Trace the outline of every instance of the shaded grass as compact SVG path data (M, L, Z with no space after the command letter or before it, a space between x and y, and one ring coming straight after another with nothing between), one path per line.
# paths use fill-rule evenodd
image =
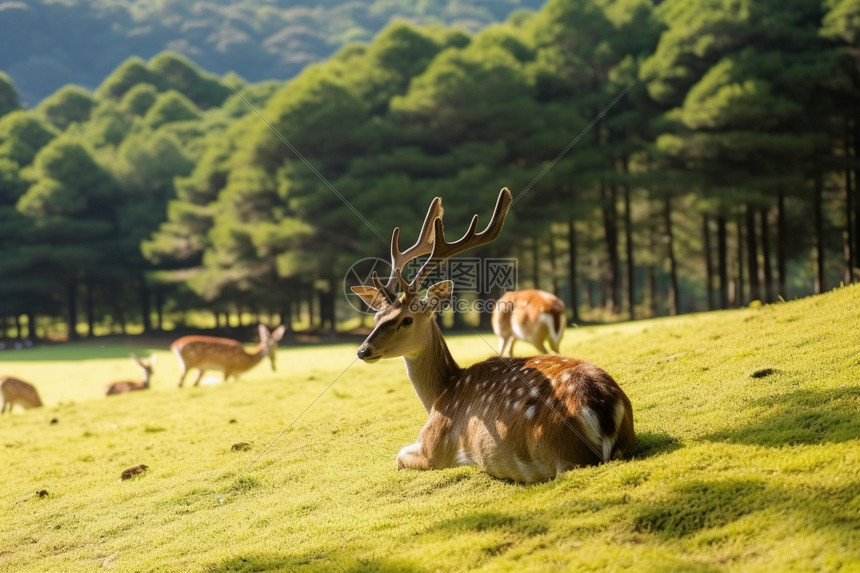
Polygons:
M561 350L602 365L618 380L633 402L638 440L633 460L571 471L551 483L523 486L495 480L473 467L431 472L395 471L395 453L414 439L426 416L406 379L401 360L354 365L354 346L280 350L277 374L262 364L236 382L176 390L177 367L164 348L148 349L159 356L152 390L106 399L99 392L112 378L137 376L133 362L116 352L101 358L82 348L80 358L50 357L55 348L31 349L27 360L10 360L16 353L0 354L0 370L36 382L48 407L0 417L0 569L27 571L110 569L120 571L360 571L549 570L764 571L857 570L860 566L860 338L853 334L860 323L860 288L851 286L824 296L760 308L567 330ZM483 334L448 338L452 351L462 365L490 356L496 341ZM346 373L294 426L289 424L346 368ZM141 464L150 467L144 474L121 482L122 470Z

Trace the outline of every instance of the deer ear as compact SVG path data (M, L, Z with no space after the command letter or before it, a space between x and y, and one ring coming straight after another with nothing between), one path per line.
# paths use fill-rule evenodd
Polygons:
M281 325L276 329L272 332L272 338L276 340L276 341L280 341L282 338L285 332L286 327L285 325Z
M384 308L388 305L387 298L374 287L363 285L356 286L352 286L351 290L356 294L369 306L376 311L382 310Z
M430 286L427 290L426 299L425 299L431 309L438 310L444 302L450 299L453 293L454 283L450 280L445 280Z

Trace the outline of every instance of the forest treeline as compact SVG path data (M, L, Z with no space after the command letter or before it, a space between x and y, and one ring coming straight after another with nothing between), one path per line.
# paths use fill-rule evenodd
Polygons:
M133 56L148 58L168 49L189 57L206 70L221 75L234 70L250 81L291 78L310 63L323 60L346 43L371 40L394 16L421 24L451 25L475 32L493 22L501 21L517 9L538 9L544 0L483 0L466 2L455 0L327 0L133 0L0 0L0 68L14 79L23 101L33 106L65 84L72 83L93 89L126 58Z
M517 197L502 236L478 255L518 259L519 286L555 290L567 303L571 321L648 316L735 306L806 295L856 280L860 249L857 145L860 140L860 0L827 1L550 0L537 12L520 14L472 35L455 28L392 23L370 43L352 43L287 82L248 82L234 74L216 78L175 53L126 60L92 92L70 84L31 110L22 110L9 77L0 79L0 315L20 324L60 315L68 323L107 323L121 331L130 321L161 329L164 314L200 308L224 315L246 310L292 325L300 307L313 309L313 324L331 329L354 312L343 296L344 274L363 257L387 258L390 228L400 224L405 243L415 236L432 196L446 197L446 221L453 235L463 231L472 213L488 215L500 187L509 186Z

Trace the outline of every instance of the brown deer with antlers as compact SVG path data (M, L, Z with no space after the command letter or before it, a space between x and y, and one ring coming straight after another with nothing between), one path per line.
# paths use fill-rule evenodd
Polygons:
M180 377L178 386L182 387L188 371L193 368L198 368L199 374L193 386L198 386L207 369L223 371L225 383L230 376L236 377L252 368L267 356L270 360L272 371L276 371L276 355L277 345L286 330L283 325L270 332L266 326L260 324L258 328L260 339L259 345L249 353L241 343L235 340L226 338L193 335L181 337L171 344L171 350L178 359L180 367Z
M507 292L497 301L492 313L492 324L494 332L499 338L499 355L513 356L513 347L516 340L522 340L530 343L542 353L548 353L545 345L548 341L552 353L558 354L560 341L564 332L565 320L565 306L562 300L549 292L534 289Z
M629 452L634 442L633 420L631 402L610 375L593 364L557 355L541 355L529 358L491 358L467 368L460 368L452 357L434 317L438 309L452 295L453 283L448 280L430 286L424 298L418 295L422 284L441 262L459 253L491 242L499 235L513 198L506 187L500 194L491 220L483 232L476 232L478 219L476 215L462 239L449 243L444 236L441 199L437 197L431 204L417 242L402 253L399 248L399 228L394 229L391 244L392 276L384 286L376 274L372 274L373 286L355 286L352 290L376 311L374 328L358 350L358 357L370 364L380 359L403 356L410 381L429 416L416 443L399 450L397 468L434 469L476 464L495 477L528 483L549 480L566 470L619 457ZM410 260L430 255L409 283L403 278L403 268Z
M35 387L29 383L11 376L2 376L0 379L0 396L3 402L0 413L4 413L8 410L10 413L16 404L26 409L37 407L41 407L43 404Z
M151 376L152 376L155 362L155 355L148 360L142 360L132 353L132 359L144 370L144 379L140 381L125 380L111 383L105 387L105 395L108 396L149 389Z

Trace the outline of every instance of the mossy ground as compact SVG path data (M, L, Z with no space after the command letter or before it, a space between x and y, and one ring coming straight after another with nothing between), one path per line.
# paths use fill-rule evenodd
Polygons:
M176 389L177 365L165 348L67 346L0 353L0 371L36 382L47 407L0 417L0 569L15 571L248 571L278 570L359 571L551 570L762 571L860 570L860 287L847 287L825 295L764 307L567 330L561 351L600 364L616 378L632 400L639 441L635 459L572 471L550 483L526 486L495 480L473 467L430 472L396 471L394 457L400 447L414 441L426 415L409 385L400 359L368 365L355 361L355 345L281 349L276 374L263 364L234 382ZM147 350L159 355L152 390L109 398L100 397L104 383L139 375L127 352ZM452 352L462 365L490 356L496 343L490 334L448 337ZM123 470L143 463L150 469L138 476L120 481Z

